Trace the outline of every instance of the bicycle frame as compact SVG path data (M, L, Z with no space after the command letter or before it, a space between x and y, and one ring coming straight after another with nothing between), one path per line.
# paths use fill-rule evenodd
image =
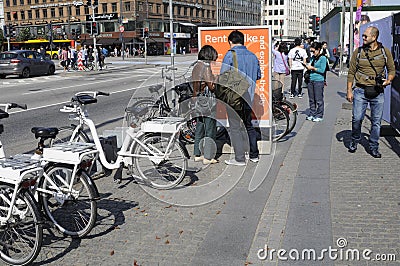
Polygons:
M145 132L141 130L137 131L133 128L128 128L121 149L118 153L117 160L113 163L108 162L101 144L94 122L88 117L87 112L83 105L76 103L74 107L65 107L59 111L64 112L76 113L78 116L72 119L79 120L79 125L74 128L70 141L73 141L85 125L89 128L93 141L99 154L99 159L104 167L111 170L118 169L122 164L126 166L133 165L131 157L136 157L149 158L152 162L157 164L166 159L168 160L169 152L181 128L186 122L181 122L176 128L175 132L166 133L171 135L165 153L162 152L153 146L144 144L140 139L142 137L146 134L152 132ZM145 149L150 155L132 154L131 151L134 146L132 145L139 145ZM81 92L75 95L92 95L96 99L97 93L95 92ZM154 131L155 133L160 131Z

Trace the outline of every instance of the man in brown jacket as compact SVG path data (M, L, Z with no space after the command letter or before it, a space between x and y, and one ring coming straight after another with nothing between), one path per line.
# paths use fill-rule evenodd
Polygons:
M375 158L381 158L381 154L379 151L379 139L384 100L383 88L391 83L395 76L395 67L391 51L378 42L379 30L375 27L368 27L362 36L363 40L363 46L353 52L350 63L350 67L348 72L347 85L347 100L353 103L352 118L352 127L351 142L349 146L349 152L354 153L357 149L357 145L361 139L361 126L368 103L370 104L371 114L371 129L369 139L370 154ZM387 71L387 78L385 74L385 67ZM355 86L353 89L353 82L355 79Z

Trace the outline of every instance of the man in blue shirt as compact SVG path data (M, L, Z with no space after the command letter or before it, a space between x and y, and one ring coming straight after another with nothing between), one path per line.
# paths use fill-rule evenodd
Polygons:
M236 55L239 72L245 75L250 85L247 92L243 95L242 102L242 110L234 110L231 108L227 108L228 119L229 123L231 141L235 154L235 159L225 160L225 163L229 165L246 166L245 152L249 150L247 143L246 136L243 136L243 128L241 128L241 120L242 120L247 132L250 149L249 153L250 161L254 162L258 162L259 151L257 145L257 133L252 124L252 103L254 99L256 80L261 79L261 71L259 61L255 54L248 50L244 44L244 35L242 32L235 30L227 37L231 48L225 56L222 63L221 72L222 74L232 68L234 64L233 59L233 54L231 50L234 50Z

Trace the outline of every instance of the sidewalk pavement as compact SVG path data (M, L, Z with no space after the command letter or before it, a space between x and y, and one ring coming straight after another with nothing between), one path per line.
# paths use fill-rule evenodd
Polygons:
M45 244L37 261L42 265L222 265L365 265L382 265L382 262L361 260L344 260L349 249L358 249L362 258L363 249L370 249L372 253L363 254L373 258L378 254L395 254L397 261L400 260L399 224L400 188L399 141L391 137L380 138L380 147L383 157L379 159L372 158L365 150L367 142L363 141L356 153L351 154L347 152L351 126L351 110L343 109L345 78L329 73L325 93L325 114L323 122L315 123L305 120L308 104L307 91L302 99L293 99L299 106L298 122L293 133L277 144L273 163L271 169L263 159L257 164L249 163L242 178L229 193L215 201L196 207L178 207L158 200L146 193L127 176L117 187L108 177L95 180L101 194L99 205L97 225L89 236L83 239L64 238L51 228L44 238ZM194 179L192 186L200 186L211 181L225 169L222 160ZM260 166L267 177L258 189L250 193L248 189L249 180ZM306 257L314 248L317 257L321 257L321 250L326 249L323 260L290 260L288 254L297 255L292 249L297 249L301 258L304 249ZM289 261L277 260L277 252L273 250L285 249ZM265 246L269 254L273 254L273 260L263 259ZM369 124L366 118L363 128L363 133L368 134ZM328 256L340 256L335 261ZM383 265L399 265L393 262Z

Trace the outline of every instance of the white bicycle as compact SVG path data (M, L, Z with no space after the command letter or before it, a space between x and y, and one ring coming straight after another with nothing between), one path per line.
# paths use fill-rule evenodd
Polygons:
M107 159L93 121L88 116L86 106L97 102L97 96L109 96L109 93L97 92L79 92L71 99L71 104L63 107L60 111L63 112L73 113L70 119L80 122L75 126L60 128L63 134L69 136L68 141L73 142L78 141L88 142L89 138L84 129L88 128L95 146L99 153L98 158L103 167L110 170L115 170L114 175L125 167L137 181L158 189L169 189L175 187L184 179L187 167L187 162L189 155L184 145L180 142L179 138L180 130L186 123L183 118L173 117L168 117L156 118L150 121L143 122L140 129L131 127L127 128L121 147L114 162L109 162ZM133 168L137 169L138 176L133 174ZM66 139L60 139L61 143Z

